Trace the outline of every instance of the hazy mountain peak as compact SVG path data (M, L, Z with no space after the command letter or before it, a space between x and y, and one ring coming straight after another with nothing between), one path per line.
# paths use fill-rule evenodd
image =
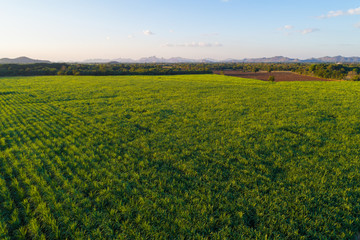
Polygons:
M281 56L268 57L256 58L234 59L218 60L208 58L200 59L192 59L180 57L162 58L164 57L149 56L151 57L146 57L136 60L128 58L104 59L90 59L79 62L80 63L145 63L211 63L215 62L234 63L238 62L247 63L360 63L360 57L352 57L334 56L332 57L328 56L317 58L310 58L302 60L296 58L292 58ZM29 58L25 56L23 56L16 58L12 59L8 58L4 58L0 59L0 64L21 64L44 63L51 63L50 61L44 60L38 60Z
M20 57L12 59L8 58L4 58L0 59L0 64L25 64L42 63L50 63L50 61L44 60L39 60L33 59L23 56Z

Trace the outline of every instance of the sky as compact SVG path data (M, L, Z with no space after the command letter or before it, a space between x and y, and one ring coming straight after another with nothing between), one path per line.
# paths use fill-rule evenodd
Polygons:
M179 57L198 59L210 58L220 60L280 56L304 59L312 57L335 56L360 56L360 1L349 0L190 0L44 0L0 0L0 58L13 58L21 56L54 61L81 61L87 59L139 58L152 56L168 58Z

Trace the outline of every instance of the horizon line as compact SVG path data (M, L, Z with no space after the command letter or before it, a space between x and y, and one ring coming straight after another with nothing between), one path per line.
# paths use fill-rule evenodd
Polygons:
M131 63L139 61L153 58L157 60L162 60L181 59L188 60L194 62L202 62L207 61L217 62L236 61L240 61L265 59L269 60L275 58L284 58L290 60L299 61L303 61L315 59L328 58L339 58L337 57L346 58L360 58L360 56L344 56L340 55L332 56L328 55L320 57L314 57L302 58L282 56L280 55L269 57L266 56L262 57L256 57L234 58L219 59L211 58L190 58L177 56L175 57L158 57L154 54L153 56L137 58L132 58L122 57L109 59L107 58L90 58L82 60L51 60L34 58L25 56L21 56L13 58L6 57L0 58L0 60L15 60L25 58L29 60L40 61L47 61L51 63L82 63L84 62L95 63L98 61L103 63L112 62L116 62L116 60L129 60L134 62L118 62L121 63ZM182 62L186 63L187 61Z

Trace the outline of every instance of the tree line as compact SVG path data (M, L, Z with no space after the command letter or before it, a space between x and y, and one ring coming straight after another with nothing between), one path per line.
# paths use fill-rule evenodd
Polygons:
M39 63L37 64L4 64L0 65L0 76L18 76L61 75L84 75L97 76L120 75L164 75L187 74L209 74L213 72L204 64L131 64L78 64L56 63Z
M360 64L349 64L319 63L312 64L310 63L219 63L217 64L212 64L210 68L212 70L234 70L246 72L252 72L265 71L269 72L276 71L289 71L301 74L323 78L330 79L347 80L360 81Z
M170 64L148 63L110 64L112 63L102 64L80 64L58 63L39 63L35 64L0 64L0 76L24 76L57 75L89 75L94 76L117 75L166 75L189 74L210 74L216 70L233 70L247 72L251 72L266 71L270 72L275 71L291 71L301 74L330 79L360 80L360 64L345 64L323 63L314 64L306 63L178 63Z

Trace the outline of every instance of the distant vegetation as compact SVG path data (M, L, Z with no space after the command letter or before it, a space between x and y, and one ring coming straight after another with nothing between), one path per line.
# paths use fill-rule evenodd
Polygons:
M187 74L198 74L213 73L206 64L146 64L148 63L140 64L64 64L57 63L49 64L40 63L42 64L24 64L20 65L16 64L6 64L0 65L0 76L35 76L58 75L87 75L96 76L119 75L164 75Z
M275 81L275 77L273 76L269 76L268 81L273 82Z
M35 76L58 75L90 75L95 76L118 75L167 75L190 74L208 74L215 70L237 70L246 72L269 71L290 71L306 75L330 79L349 80L359 81L360 77L360 64L334 64L320 63L316 64L298 63L190 63L162 64L158 63L116 64L77 64L55 63L51 64L45 63L39 63L37 64L4 64L0 65L0 76Z
M359 99L360 85L356 82L283 82L277 84L218 75L188 75L184 76L116 76L98 77L68 76L0 78L0 239L8 240L15 239L350 239L360 231L360 167L360 110Z
M348 80L359 80L360 75L360 64L345 64L323 63L309 64L311 63L250 63L236 64L220 63L218 64L212 64L207 67L213 70L237 70L247 72L251 72L266 71L270 72L275 71L290 71L295 72L301 74L323 78L329 79Z

